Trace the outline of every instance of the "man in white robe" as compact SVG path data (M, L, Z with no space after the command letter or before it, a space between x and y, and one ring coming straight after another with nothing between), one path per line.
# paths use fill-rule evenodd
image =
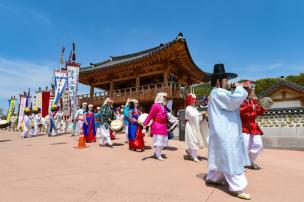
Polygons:
M211 85L214 87L211 92L208 106L209 130L208 166L208 173L206 177L206 182L213 184L221 184L224 177L229 185L229 190L231 194L242 199L250 200L251 196L243 191L247 185L247 180L244 174L244 166L251 165L243 142L242 129L239 110L240 106L247 96L246 90L238 84L236 84L236 88L233 92L226 90L228 80L237 77L237 75L232 73L225 73L224 64L218 64L214 66L214 73L208 76L211 80Z
M38 108L34 107L36 108L33 108L34 118L33 116L34 123L34 127L33 136L37 136L39 132L39 125L41 121L41 116L40 116Z

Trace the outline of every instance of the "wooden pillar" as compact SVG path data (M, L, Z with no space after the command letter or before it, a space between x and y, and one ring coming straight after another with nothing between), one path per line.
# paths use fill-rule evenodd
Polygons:
M112 81L111 80L110 85L109 95L112 97L114 89L114 82Z
M164 71L164 85L166 89L168 86L168 76L169 74L168 69L167 67Z
M136 94L138 94L140 89L140 77L138 76L136 76Z
M90 98L93 98L94 94L94 86L90 86Z

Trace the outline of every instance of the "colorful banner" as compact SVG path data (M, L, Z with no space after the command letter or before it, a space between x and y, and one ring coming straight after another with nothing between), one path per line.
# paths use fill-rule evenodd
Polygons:
M35 102L37 101L36 96L33 96L32 101L31 99L31 104L32 108L36 107L37 103Z
M69 96L69 92L66 90L63 95L62 100L62 108L63 116L69 117L70 115L70 105Z
M24 113L24 108L26 107L27 97L25 96L20 96L20 100L19 111L18 122L17 129L19 129L21 127L23 119Z
M48 109L49 111L50 96L50 91L43 91L42 94L42 104L41 111L42 109L41 113L42 117L44 117L48 115L49 113Z
M9 101L10 105L9 103L9 108L7 114L7 121L10 122L11 117L13 114L15 110L15 107L16 99L10 99Z
M34 107L40 108L42 111L42 92L38 92L37 94L36 92L36 101Z
M79 66L69 66L68 64L67 68L68 74L68 83L69 91L68 89L70 101L71 113L72 117L73 116L76 114L77 106L78 102L77 104L78 85L79 73Z
M65 91L67 83L67 71L63 70L56 70L54 74L55 74L54 76L55 94L53 102L53 104L58 104L60 99L62 96L64 91Z

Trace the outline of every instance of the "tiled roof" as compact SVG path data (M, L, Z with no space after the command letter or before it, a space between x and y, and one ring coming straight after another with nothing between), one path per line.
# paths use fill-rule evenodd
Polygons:
M82 68L81 67L80 72L86 72L98 69L105 68L110 68L114 67L118 65L127 64L143 60L144 59L160 52L168 48L174 44L177 43L184 43L185 45L188 56L195 67L201 71L199 67L196 66L191 57L186 41L182 36L179 36L174 40L164 44L160 44L159 46L142 51L131 54L124 55L120 56L110 56L110 58L101 62L95 63L91 63L91 66Z
M272 93L276 91L278 89L282 87L286 87L302 93L304 93L304 86L288 81L284 79L281 79L280 81L276 83L266 90L257 95L259 97L264 97L268 96Z

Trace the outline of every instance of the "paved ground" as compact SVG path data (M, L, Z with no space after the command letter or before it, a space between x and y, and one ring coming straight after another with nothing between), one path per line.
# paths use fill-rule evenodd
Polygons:
M188 202L197 201L242 201L226 193L227 187L221 188L206 186L202 179L207 171L206 149L199 151L202 161L197 163L187 160L184 155L184 146L182 142L171 141L169 149L165 151L167 159L162 162L149 157L153 152L150 138L146 138L147 148L145 152L132 152L127 149L127 145L123 145L123 139L115 140L116 148L100 147L95 143L88 148L82 150L74 149L76 139L65 135L50 138L45 136L25 139L21 139L18 132L9 132L0 130L0 202L13 201L23 202L66 201L141 201L173 202L184 201ZM252 201L266 202L271 201L279 202L288 201L304 201L304 152L277 150L265 150L258 163L262 166L262 170L256 171L248 170L246 173L249 183L247 190L253 197Z

